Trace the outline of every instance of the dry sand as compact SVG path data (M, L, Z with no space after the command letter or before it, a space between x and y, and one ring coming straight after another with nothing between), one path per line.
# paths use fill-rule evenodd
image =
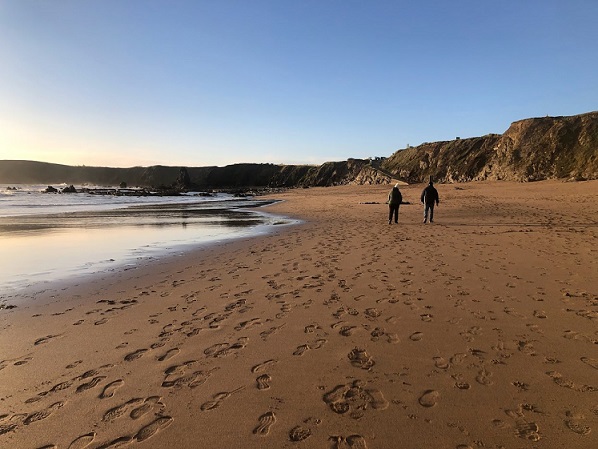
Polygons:
M279 228L273 235L228 243L154 265L118 272L83 284L49 289L30 298L5 297L2 303L18 307L0 310L0 447L5 448L371 448L598 448L598 182L565 183L553 181L527 184L483 183L438 186L441 199L434 225L422 225L421 185L404 187L398 225L387 225L386 186L353 186L289 191L275 196L286 201L270 207L269 211L303 219L304 224Z

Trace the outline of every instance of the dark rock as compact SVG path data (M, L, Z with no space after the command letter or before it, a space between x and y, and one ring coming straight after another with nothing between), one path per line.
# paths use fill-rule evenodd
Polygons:
M52 186L48 186L44 191L46 193L58 193L58 189L57 189Z

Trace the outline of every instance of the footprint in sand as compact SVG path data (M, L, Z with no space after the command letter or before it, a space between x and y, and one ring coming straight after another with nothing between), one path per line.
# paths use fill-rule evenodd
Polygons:
M76 393L81 393L92 388L93 388L99 384L102 380L106 378L106 376L98 376L94 378L89 382L82 384L76 389Z
M396 344L400 343L400 339L397 333L386 333L386 341L391 344Z
M587 435L591 432L591 428L588 426L583 424L578 421L573 420L569 420L565 422L567 427L574 432L578 434L583 436Z
M482 371L481 369L476 377L476 380L479 384L487 386L493 384L493 382L490 378L493 374L485 369L482 369Z
M155 408L162 410L165 406L161 401L162 398L159 396L152 396L145 399L142 405L132 410L129 416L134 420L136 420L140 418Z
M449 368L450 365L448 361L446 361L443 357L437 356L438 357L433 357L433 360L436 367L437 368L445 370Z
M516 426L517 436L520 438L536 442L540 440L541 438L539 434L539 429L538 425L534 422L529 422L522 419L516 420Z
M423 336L423 333L421 332L415 332L409 336L410 340L414 341L418 341L422 340Z
M310 349L312 349L316 350L322 348L327 342L327 340L325 339L319 339L308 345Z
M329 406L332 411L341 415L350 412L349 416L355 419L359 419L370 406L374 409L384 410L389 407L389 403L384 397L383 393L376 388L364 389L365 383L360 380L356 380L351 383L336 386L334 389L324 395L323 399Z
M386 332L384 328L377 327L371 331L370 334L372 338L370 339L373 341L377 341L386 334Z
M369 398L369 404L375 409L384 410L389 407L389 403L383 395L381 391L375 388L365 390Z
M312 435L312 434L311 430L305 427L299 426L295 426L289 433L289 437L291 441L297 442L302 441L306 439Z
M246 347L249 340L249 337L239 337L237 342L232 344L224 343L218 344L211 347L205 350L204 353L209 356L216 358L224 357L234 353Z
M581 422L586 418L582 414L574 413L570 411L566 412L567 419L565 420L565 424L569 429L575 433L583 436L587 435L591 432L591 428Z
M595 369L598 369L598 359L596 359L588 357L581 357L581 361L591 367Z
M112 408L105 412L103 416L102 421L106 422L110 422L122 416L126 413L128 409L137 405L142 404L144 400L141 398L134 398L118 406Z
M95 440L96 434L95 432L91 432L80 436L71 442L71 443L68 447L68 449L81 449L85 448Z
M152 422L144 427L140 429L134 438L138 442L142 442L148 439L157 433L157 432L162 430L169 426L173 422L173 418L169 416L160 416Z
M253 318L253 319L239 323L234 329L238 331L246 329L251 327L255 325L261 325L262 323L260 319L258 318Z
M231 346L227 343L218 343L211 346L204 350L204 354L208 356L213 356L219 352Z
M256 365L251 368L251 372L253 373L257 373L261 371L262 371L269 366L274 364L278 361L274 359L270 359L270 360L265 361Z
M315 324L312 324L305 327L304 330L305 333L313 333L317 331L318 329L322 329L321 328L319 325Z
M17 423L12 423L4 424L0 423L0 436L8 433L13 431L17 429L18 425Z
M34 343L35 346L49 342L51 339L56 338L61 336L61 334L57 334L59 335L50 335L36 339Z
M259 376L256 380L258 389L261 390L269 389L270 387L269 383L272 379L270 375L266 374L264 374Z
M181 371L180 368L186 366L183 365L175 367L170 367L174 370L168 370L165 372L166 376L161 385L166 388L179 388L186 385L190 388L195 388L205 383L215 370L219 370L218 366L207 371L196 371L187 375L180 375Z
M340 335L347 337L353 335L353 334L357 328L356 326L342 326L339 332Z
M67 380L69 381L62 382L53 386L49 391L53 393L64 390L70 387L74 382L74 380Z
M64 406L64 402L56 402L47 408L40 411L35 412L29 415L24 419L23 424L28 425L33 423L47 418L56 411Z
M293 355L298 356L302 356L306 351L310 349L309 345L305 344L297 347L295 351L294 350Z
M148 350L149 349L139 349L129 354L124 357L124 360L130 362L137 359L141 358Z
M358 368L368 370L372 368L375 364L375 362L371 356L370 356L365 349L355 347L348 355L349 360L350 360L352 365Z
M434 390L428 390L424 392L424 393L418 400L419 404L423 406L428 408L433 407L437 404L440 397L440 393L438 391Z
M70 364L65 367L66 369L70 369L74 368L83 362L82 360L78 360Z
M102 399L111 398L117 390L125 384L125 380L119 379L112 382L111 382L107 385L104 388L100 394L100 399Z
M276 416L274 412L270 411L260 416L258 420L259 424L253 431L253 433L260 436L264 436L268 435L271 427L276 421Z
M546 374L553 379L554 383L562 387L571 389L575 389L575 384L572 380L565 378L559 373L555 371L550 371L546 373Z
M178 348L172 348L162 355L158 357L157 358L158 361L165 361L177 355L180 351Z
M275 326L268 329L260 333L260 337L265 341L266 340L272 335L279 331L284 327L286 323L285 323L280 326Z
M182 363L183 364L173 365L167 368L164 372L165 376L167 376L180 375L184 373L187 368L193 365L198 362L195 360L191 360L187 361Z
M366 442L364 437L360 435L351 435L346 438L347 445L348 443L349 448L354 449L367 449L367 447Z
M365 310L365 314L367 318L372 320L377 318L381 316L381 312L379 311L375 308L369 308Z
M289 433L290 440L295 442L302 441L306 439L311 436L313 432L315 427L320 425L322 421L316 418L311 417L304 420L302 425L295 426Z
M203 411L207 411L212 410L220 406L223 401L228 398L232 395L244 389L244 385L238 388L229 392L224 392L218 393L213 396L213 400L208 401L201 405L200 409Z

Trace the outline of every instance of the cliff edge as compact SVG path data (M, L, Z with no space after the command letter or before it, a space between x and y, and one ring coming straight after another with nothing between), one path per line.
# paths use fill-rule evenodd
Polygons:
M382 163L382 168L400 179L413 183L426 181L431 175L437 182L458 182L484 180L532 181L557 178L579 180L598 178L598 111L574 116L533 118L513 122L505 134L491 134L481 137L423 144L418 146L397 151Z

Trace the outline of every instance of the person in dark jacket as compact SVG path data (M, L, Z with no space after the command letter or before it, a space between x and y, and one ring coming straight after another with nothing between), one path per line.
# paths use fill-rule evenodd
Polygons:
M402 202L402 195L398 187L400 185L397 183L392 189L389 193L387 202L389 205L389 224L392 224L393 214L395 223L398 223L398 218L399 208Z
M423 223L426 223L428 219L428 213L430 223L434 222L433 221L434 211L434 206L439 204L439 196L437 191L433 185L433 181L430 180L429 184L422 192L421 197L421 201L424 205L424 218Z

